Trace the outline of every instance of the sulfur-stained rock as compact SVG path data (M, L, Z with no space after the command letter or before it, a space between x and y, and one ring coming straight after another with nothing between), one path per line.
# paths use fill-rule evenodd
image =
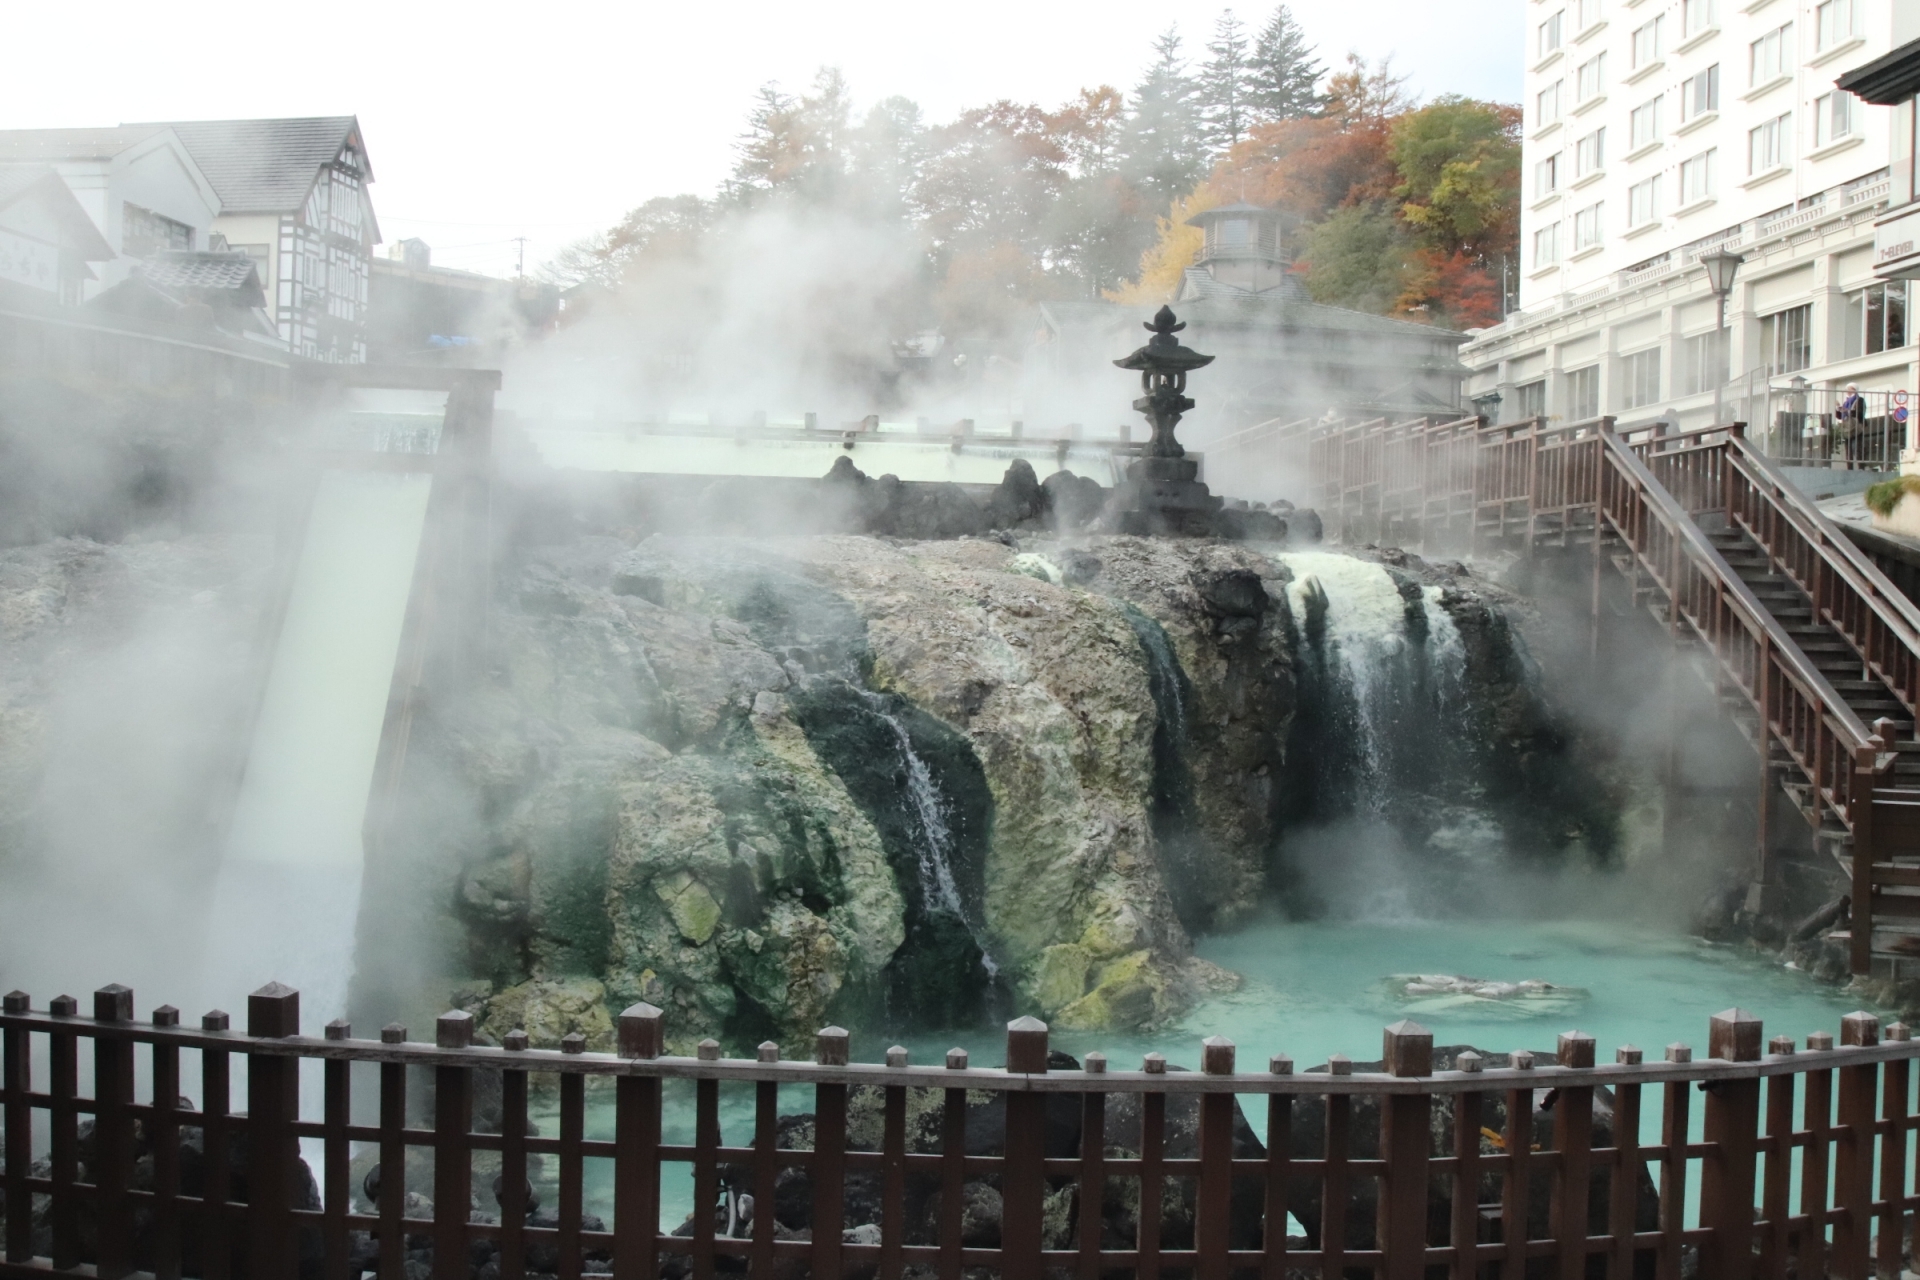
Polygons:
M592 978L580 977L562 980L535 980L499 992L486 1001L479 1030L495 1043L512 1030L526 1030L531 1046L538 1048L557 1049L563 1036L577 1032L585 1037L590 1052L610 1052L614 1044L613 1021L608 1011L604 984Z

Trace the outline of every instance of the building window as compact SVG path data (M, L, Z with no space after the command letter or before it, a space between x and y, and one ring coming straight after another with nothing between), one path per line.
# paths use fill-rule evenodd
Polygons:
M1710 330L1703 333L1682 338L1680 344L1679 394L1688 395L1706 392L1727 380L1726 345L1719 331Z
M1570 421L1580 421L1599 417L1599 365L1594 365L1567 372L1567 408L1565 417Z
M1558 191L1561 155L1557 152L1536 163L1536 198L1544 198Z
M1601 0L1576 0L1576 31L1584 31L1601 20Z
M1574 219L1574 249L1576 253L1602 244L1603 231L1603 203L1597 203L1576 213Z
M1834 92L1819 96L1814 103L1814 146L1817 148L1851 136L1854 131L1853 95L1846 92Z
M1806 368L1811 364L1811 304L1803 304L1761 317L1760 354L1767 376L1790 374Z
M1625 356L1622 362L1623 406L1628 409L1640 408L1660 399L1661 352L1658 347Z
M1692 120L1719 109L1719 65L1715 64L1683 81L1681 88L1681 113L1683 121Z
M1750 45L1750 86L1759 86L1790 72L1793 63L1792 44L1792 25L1788 23L1768 33Z
M1749 175L1758 174L1786 165L1789 161L1792 126L1792 118L1789 112L1750 130L1749 141Z
M1850 357L1896 349L1905 345L1914 338L1909 323L1910 281L1894 281L1873 285L1846 295L1846 321L1845 356Z
M1683 24L1683 38L1690 38L1712 28L1717 25L1717 0L1683 0L1682 10Z
M1629 188L1629 209L1628 222L1630 227L1639 227L1657 221L1661 216L1661 177L1656 175Z
M1663 96L1657 96L1634 110L1631 115L1631 146L1636 150L1659 139L1663 133L1661 119Z
M1535 231L1533 238L1533 263L1535 268L1548 267L1558 262L1560 257L1559 240L1559 223L1555 222Z
M1562 81L1556 81L1541 90L1537 96L1536 125L1543 128L1560 120L1561 111L1560 97Z
M1593 132L1578 140L1576 145L1575 168L1575 180L1600 172L1604 166L1604 152L1605 128Z
M1604 93L1606 53L1602 52L1579 66L1577 74L1577 97L1579 101L1585 102Z
M1637 70L1659 60L1663 53L1664 16L1656 16L1653 20L1636 29L1632 35L1632 66Z
M1543 379L1519 385L1515 388L1514 403L1514 420L1526 420L1545 416L1546 383Z
M1556 12L1539 25L1537 29L1537 57L1544 57L1562 47L1563 39L1563 28L1564 12Z
M1715 190L1715 176L1717 149L1710 149L1682 163L1680 170L1682 207L1712 198Z
M1844 43L1863 33L1864 5L1862 0L1826 0L1815 7L1816 49L1823 51Z
M169 250L190 250L194 248L194 228L188 224L174 220L132 203L123 203L122 230L122 252L131 257L145 257L157 252Z

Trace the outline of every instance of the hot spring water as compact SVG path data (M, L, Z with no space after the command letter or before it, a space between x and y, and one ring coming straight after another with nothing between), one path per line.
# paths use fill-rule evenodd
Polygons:
M1515 917L1429 903L1397 865L1374 865L1343 919L1300 923L1273 913L1231 933L1196 939L1195 953L1244 977L1239 990L1203 1001L1177 1024L1154 1032L1055 1032L1051 1044L1077 1057L1099 1049L1116 1069L1135 1067L1146 1052L1162 1052L1170 1063L1198 1068L1200 1039L1221 1034L1236 1042L1241 1071L1260 1072L1272 1054L1287 1053L1301 1072L1340 1052L1360 1062L1377 1057L1384 1025L1410 1016L1432 1030L1436 1044L1469 1044L1495 1054L1525 1049L1550 1059L1559 1033L1576 1029L1595 1035L1601 1060L1630 1042L1656 1060L1669 1042L1685 1043L1704 1053L1709 1015L1736 1004L1762 1018L1768 1035L1837 1032L1841 1015L1860 1006L1860 999L1742 948L1714 945L1676 931L1599 919ZM1378 565L1327 552L1284 555L1295 576L1287 601L1297 621L1324 610L1314 658L1338 686L1330 713L1355 743L1365 773L1352 798L1362 821L1380 821L1396 778L1423 762L1401 758L1411 718L1457 730L1465 696L1465 654L1459 630L1431 586L1414 595ZM890 1044L904 1043L916 1064L940 1062L949 1048L965 1047L976 1065L998 1065L1004 1057L1004 1031L996 1025L888 1035L876 1028L853 1028L853 1059L878 1062ZM1538 978L1556 989L1539 998L1409 997L1393 975L1458 975L1509 983ZM726 1087L720 1099L723 1142L746 1144L754 1127L752 1090ZM665 1141L691 1144L694 1118L691 1084L668 1082ZM662 1223L672 1230L693 1206L690 1166L678 1166L663 1186ZM588 1161L589 1208L605 1217L611 1210L611 1162ZM612 1106L589 1100L588 1137L612 1138ZM783 1112L811 1111L811 1089L783 1089ZM1171 657L1148 648L1155 675L1178 698L1177 672L1159 670ZM1643 1105L1642 1141L1659 1141L1658 1101ZM1264 1132L1264 1102L1254 1096L1240 1101L1255 1132ZM1463 843L1498 841L1484 820L1478 830L1447 837ZM1593 897L1579 891L1578 876L1563 888L1575 908ZM538 1115L544 1132L557 1133L557 1113ZM810 1045L783 1046L792 1056L807 1056ZM1703 1114L1693 1109L1696 1140Z

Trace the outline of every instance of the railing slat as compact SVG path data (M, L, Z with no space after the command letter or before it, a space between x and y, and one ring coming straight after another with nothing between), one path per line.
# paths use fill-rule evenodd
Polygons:
M1905 1214L1900 1207L1906 1194L1906 1122L1908 1114L1911 1067L1907 1061L1885 1063L1882 1069L1882 1117L1887 1122L1879 1156L1880 1182L1878 1196L1889 1208L1880 1218L1876 1249L1876 1265L1884 1274L1897 1275L1902 1267L1902 1240ZM1906 1037L1906 1027L1897 1024L1887 1029L1890 1038L1897 1032L1900 1038Z
M32 1106L30 1098L32 1084L30 1031L9 1025L0 1035L0 1070L4 1070L5 1106L5 1192L9 1205L31 1204L26 1182L32 1159ZM8 1214L3 1254L8 1262L25 1263L32 1257L32 1215L18 1212ZM15 991L6 994L4 1007L7 1013L26 1013L31 1004L25 992Z
M660 1196L662 1173L659 1157L662 1129L662 1082L656 1077L621 1076L616 1084L615 1228L615 1280L654 1280L659 1271ZM658 1007L642 1002L625 1008L618 1021L618 1054L626 1060L653 1061L664 1049L664 1015ZM770 1250L774 1217L771 1176L755 1181L755 1240ZM763 1117L768 1105L765 1085L761 1092L761 1117L757 1119L755 1170L772 1167L775 1127ZM771 1259L756 1252L755 1271L764 1275ZM517 1048L525 1047L525 1033L516 1032Z
M1574 1086L1557 1089L1554 1113L1554 1147L1560 1158L1554 1173L1553 1196L1550 1212L1550 1233L1557 1243L1558 1271L1561 1280L1582 1280L1586 1270L1586 1245L1590 1227L1589 1203L1594 1093L1590 1086ZM1558 1060L1561 1067L1591 1068L1595 1061L1593 1037L1577 1032L1559 1037Z
M1080 1166L1077 1189L1079 1250L1077 1272L1080 1280L1100 1280L1102 1269L1100 1258L1105 1185L1105 1112L1106 1095L1096 1092L1082 1094ZM1104 1057L1099 1064L1104 1068Z
M1614 1152L1609 1184L1608 1232L1611 1238L1607 1271L1608 1280L1631 1280L1635 1269L1635 1244L1639 1199L1639 1178L1644 1169L1640 1140L1642 1086L1638 1084L1621 1084L1614 1089L1614 1113L1612 1123ZM1617 1056L1620 1062L1639 1062L1640 1050L1625 1046Z
M1507 1090L1503 1147L1506 1163L1502 1184L1501 1212L1503 1251L1502 1275L1523 1275L1525 1268L1529 1242L1530 1171L1533 1130L1534 1090L1530 1088Z
M693 1171L692 1268L693 1280L710 1280L714 1273L715 1210L718 1198L717 1150L721 1142L718 1108L719 1081L703 1078L695 1083L696 1107Z
M1791 1252L1789 1195L1792 1171L1793 1106L1795 1090L1795 1075L1772 1076L1766 1083L1766 1133L1769 1144L1764 1166L1762 1194L1762 1215L1768 1224L1762 1240L1756 1271L1761 1280L1785 1280ZM1776 1053L1793 1051L1792 1039L1784 1038L1773 1046Z
M525 1233L529 1185L526 1143L528 1124L528 1074L522 1070L507 1069L501 1073L501 1173L496 1202L499 1209L501 1230L499 1258L501 1280L523 1280L525 1273ZM627 1117L643 1114L645 1109L633 1105L627 1098L618 1097L619 1121L634 1123ZM616 1224L622 1204L616 1199Z
M1456 1094L1453 1100L1453 1155L1455 1163L1451 1181L1450 1218L1450 1244L1455 1252L1449 1270L1450 1280L1474 1280L1478 1276L1479 1204L1481 1167L1480 1152L1484 1095L1476 1092Z
M898 1086L885 1088L883 1103L882 1174L882 1249L878 1272L879 1280L900 1280L904 1265L905 1209L905 1127L907 1090Z
M1293 1098L1287 1095L1274 1094L1267 1097L1267 1157L1263 1214L1263 1280L1284 1280L1287 1272L1289 1196L1291 1163ZM1280 1069L1291 1070L1291 1060L1275 1059L1276 1074Z
M962 1280L962 1232L966 1144L966 1089L951 1088L944 1091L941 1155L941 1195L938 1227L939 1269L941 1280ZM961 1053L959 1061L964 1064L965 1056ZM949 1054L950 1066L955 1058Z
M454 1064L435 1068L434 1229L435 1254L433 1272L435 1280L468 1280L471 1271L467 1245L471 1189L472 1069ZM473 1015L463 1012L442 1013L436 1023L436 1046L445 1049L461 1049L472 1045Z
M70 1031L55 1031L49 1035L49 1071L51 1088L50 1129L52 1194L49 1212L52 1240L52 1258L54 1269L70 1269L82 1262L75 1185L77 1178L77 1137L78 1115L74 1105L78 1090L77 1035ZM77 1003L71 997L60 997L51 1003L52 1012L77 1015Z
M1841 1280L1869 1280L1873 1234L1871 1228L1872 1180L1875 1144L1873 1131L1878 1090L1879 1066L1875 1062L1842 1067L1838 1086L1838 1122L1840 1129L1835 1146L1834 1167L1835 1201L1842 1213L1834 1233L1831 1270ZM1842 1044L1870 1045L1878 1041L1878 1020L1867 1013L1853 1013L1842 1018Z
M231 1055L223 1049L202 1049L202 1117L205 1172L200 1213L202 1269L208 1280L227 1280L231 1272L232 1248L229 1208L231 1193L230 1141L231 1129ZM225 1032L228 1027L228 1014L217 1010L206 1014L202 1021L203 1030Z
M380 1141L378 1201L379 1269L380 1280L405 1280L406 1247L402 1223L406 1191L406 1148L403 1133L406 1122L406 1066L396 1063L382 1063L380 1067ZM395 1031L394 1042L404 1039L404 1029L388 1028L382 1038Z
M1801 1167L1800 1214L1809 1219L1798 1238L1797 1275L1820 1276L1826 1265L1828 1234L1825 1219L1829 1204L1829 1175L1832 1147L1833 1070L1817 1069L1804 1072L1803 1122L1807 1136ZM1819 1052L1821 1035L1809 1036L1808 1051ZM1830 1048L1830 1036L1823 1042Z
M1136 1269L1137 1280L1158 1280L1160 1273L1161 1234L1164 1175L1162 1165L1164 1149L1166 1094L1159 1092L1142 1095L1141 1162L1137 1244L1138 1258Z
M333 1060L323 1063L323 1122L326 1132L323 1142L322 1186L324 1275L328 1280L348 1280L349 1240L346 1219L350 1207L349 1146L346 1132L350 1118L350 1061Z
M103 1280L121 1280L133 1269L133 1224L128 1192L132 1183L134 1136L130 1110L133 1100L133 1042L96 1036L93 1041L95 1106L93 1182L95 1186L96 1240L96 1274ZM95 991L93 1017L96 1022L130 1022L132 1018L132 992L117 984Z
M583 1270L583 1249L581 1237L581 1221L584 1211L584 1077L571 1073L560 1075L559 1086L558 1212L558 1280L579 1280Z
M154 1168L153 1265L155 1280L179 1280L182 1271L180 1202L181 1080L179 1047L170 1043L156 1043L151 1046L152 1114L152 1135ZM156 1026L177 1025L178 1011L167 1005L154 1010L153 1021Z
M822 1280L838 1280L843 1274L844 1189L847 1122L847 1086L825 1082L815 1085L815 1146L812 1171L812 1241L813 1273ZM829 1027L817 1035L815 1061L823 1065L843 1065L848 1062L849 1035L843 1028ZM955 1195L951 1209L958 1210L960 1197Z
M1320 1246L1323 1276L1341 1276L1345 1256L1349 1176L1348 1162L1351 1137L1352 1101L1350 1095L1337 1094L1326 1096L1325 1144L1323 1158Z

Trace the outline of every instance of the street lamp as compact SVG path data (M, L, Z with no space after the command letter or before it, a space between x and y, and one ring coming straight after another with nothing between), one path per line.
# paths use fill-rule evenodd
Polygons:
M1706 271L1709 285L1717 300L1717 344L1723 367L1715 381L1715 399L1712 425L1721 425L1724 384L1730 372L1726 326L1726 303L1739 268L1745 261L1744 256L1723 247L1699 256L1698 262Z

